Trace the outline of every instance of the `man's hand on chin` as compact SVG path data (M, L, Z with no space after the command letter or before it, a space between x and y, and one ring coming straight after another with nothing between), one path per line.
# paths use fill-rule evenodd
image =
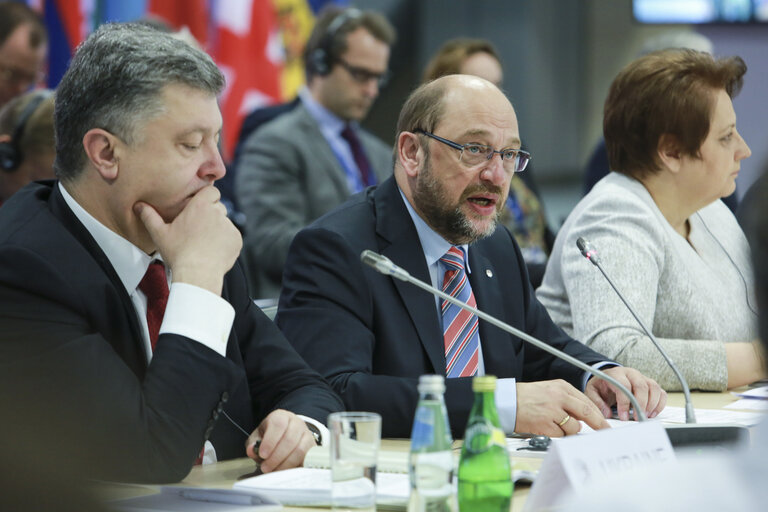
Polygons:
M198 286L220 296L224 276L232 267L242 248L242 238L238 230L227 217L226 207L220 202L220 192L212 184L199 190L187 203L181 212L169 223L165 222L155 208L145 202L137 202L133 209L144 225L166 264L171 268L174 282L182 282Z

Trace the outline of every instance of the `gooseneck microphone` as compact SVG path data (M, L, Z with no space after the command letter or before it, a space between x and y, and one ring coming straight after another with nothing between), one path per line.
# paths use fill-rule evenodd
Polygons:
M594 376L610 383L626 395L634 408L639 421L646 421L647 417L634 396L620 382L603 372L593 368L572 356L561 351L536 338L473 307L412 276L405 270L395 264L389 259L373 251L366 250L361 253L361 261L383 274L391 276L414 285L455 305L475 315L479 318L503 330L524 340L540 349L545 351L573 365Z
M607 281L657 349L661 354L679 381L682 387L685 399L685 410L686 422L691 424L696 423L694 408L691 400L689 386L687 381L653 334L646 326L626 299L605 271L600 262L597 252L588 241L581 237L577 238L577 246L584 257L599 269L602 274Z

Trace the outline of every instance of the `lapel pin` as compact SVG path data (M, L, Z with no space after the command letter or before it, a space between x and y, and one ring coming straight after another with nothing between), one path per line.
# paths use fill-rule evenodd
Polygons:
M491 269L486 269L486 272L485 270L487 277L491 278L492 276L493 278L493 273Z

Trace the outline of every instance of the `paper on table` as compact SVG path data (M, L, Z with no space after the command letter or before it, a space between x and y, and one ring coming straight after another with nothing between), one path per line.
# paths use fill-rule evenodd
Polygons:
M378 453L377 462L377 474L381 472L400 473L408 473L408 451L381 450L381 448ZM304 463L304 467L330 469L330 445L321 445L310 448L305 457Z
M745 392L738 393L732 392L733 395L743 398L756 399L764 400L768 400L768 386L762 386L755 388L751 389Z
M768 412L768 400L748 398L743 398L735 402L729 404L724 408L728 409L732 409L751 410Z
M331 502L331 477L330 470L317 468L296 468L263 474L236 482L233 487L237 489L248 489L271 498L285 505L310 506L329 506ZM379 505L406 506L409 496L410 488L408 475L399 473L376 473L376 501Z
M276 512L283 509L281 504L266 497L258 495L250 491L237 492L232 490L170 486L164 486L160 488L160 493L118 500L109 502L110 510L125 512L171 512L175 511L194 512Z
M725 410L705 409L695 409L697 423L706 424L732 424L750 427L758 424L765 418L765 414L750 412L741 412ZM671 407L667 406L655 419L667 423L685 423L685 412L683 407Z

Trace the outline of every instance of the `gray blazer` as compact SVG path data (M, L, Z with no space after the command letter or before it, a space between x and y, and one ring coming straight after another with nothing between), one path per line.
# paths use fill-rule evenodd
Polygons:
M692 389L724 390L727 385L725 343L751 341L757 337L756 306L753 302L753 277L747 240L730 210L719 199L689 217L691 229L688 240L678 234L667 221L641 182L611 171L576 206L559 232L537 297L548 310L553 320L569 334L609 357L654 379L666 390L677 391L681 386L656 349L598 270L583 258L575 244L579 236L589 240L601 256L602 266L678 366Z
M246 216L243 258L254 298L278 297L280 289L283 267L290 243L299 230L347 199L350 195L344 170L314 120L304 106L299 104L296 108L261 127L245 141L235 177L235 193L240 208ZM379 183L392 174L392 149L372 135L361 130L361 141Z

